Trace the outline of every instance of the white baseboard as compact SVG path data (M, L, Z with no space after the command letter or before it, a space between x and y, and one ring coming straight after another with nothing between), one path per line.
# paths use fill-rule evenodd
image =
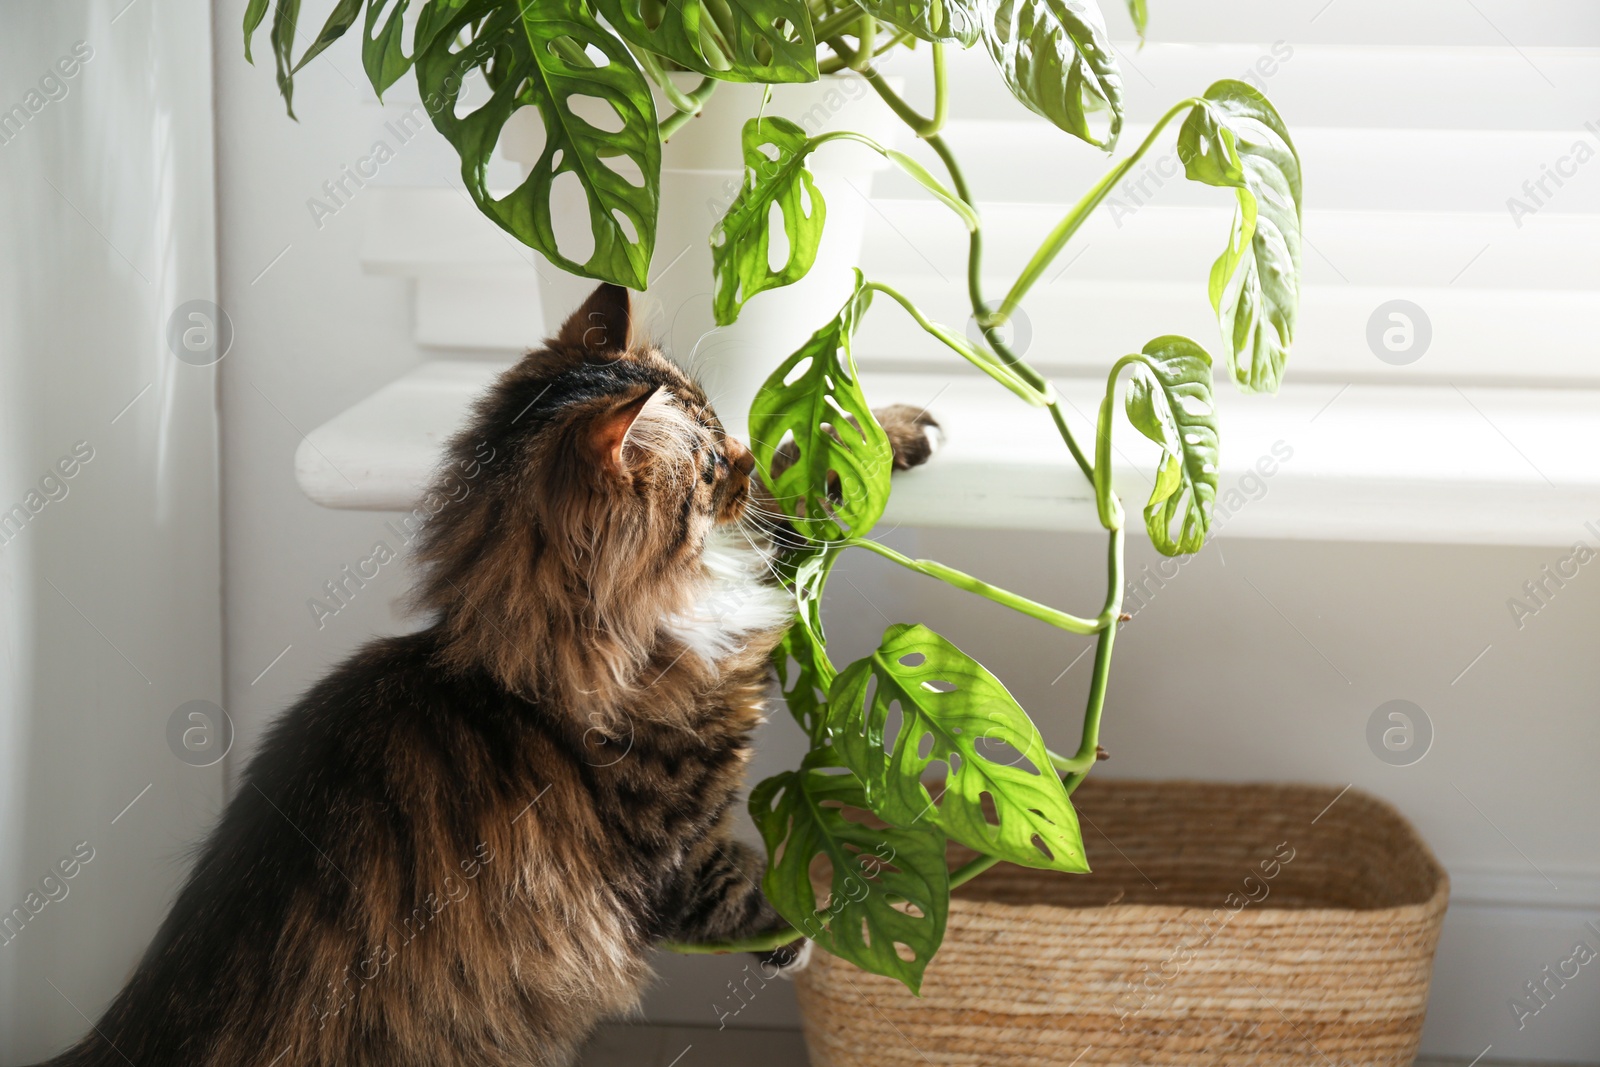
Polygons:
M1482 1054L1484 1064L1505 1061L1600 1064L1600 956L1583 965L1566 964L1577 976L1562 980L1557 969L1574 956L1574 947L1581 942L1600 954L1600 870L1532 868L1518 870L1461 867L1451 870L1452 897L1438 954L1423 1048L1424 1055L1470 1060ZM1528 982L1544 982L1544 1003L1530 995Z

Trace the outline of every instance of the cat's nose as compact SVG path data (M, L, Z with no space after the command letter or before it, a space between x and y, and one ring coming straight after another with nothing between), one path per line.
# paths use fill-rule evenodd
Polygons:
M755 465L753 454L747 449L741 446L736 449L730 449L730 463L740 474L747 476L751 473Z

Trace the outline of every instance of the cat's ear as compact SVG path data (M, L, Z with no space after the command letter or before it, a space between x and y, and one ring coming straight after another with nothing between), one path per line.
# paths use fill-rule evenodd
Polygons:
M589 442L594 458L603 469L612 474L624 473L624 450L628 435L645 407L658 390L653 387L634 398L605 410L592 423L589 433Z
M631 299L628 289L618 285L605 282L597 288L563 325L556 338L558 344L568 348L583 349L594 356L628 350L631 338Z

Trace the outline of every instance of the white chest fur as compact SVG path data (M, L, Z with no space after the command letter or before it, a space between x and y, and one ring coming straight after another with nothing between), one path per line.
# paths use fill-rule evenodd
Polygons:
M751 635L784 629L795 611L791 596L770 577L770 556L752 545L737 526L715 526L707 537L703 555L704 576L697 598L689 608L664 620L663 629L711 664L742 648Z

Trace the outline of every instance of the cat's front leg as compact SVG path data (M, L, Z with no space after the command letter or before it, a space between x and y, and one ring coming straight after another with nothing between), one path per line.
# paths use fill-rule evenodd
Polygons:
M945 441L942 426L928 412L926 407L920 409L908 404L895 404L876 409L872 412L889 439L892 450L892 464L895 471L904 471L926 463Z
M677 915L668 917L669 939L700 943L746 940L786 927L787 923L768 902L760 887L765 865L758 853L746 844L732 839L708 840L689 857L684 869L684 888L679 897ZM769 976L787 977L803 969L809 961L811 943L803 937L772 951L756 953Z
M920 409L906 404L894 404L873 410L873 416L883 429L891 447L891 464L894 471L904 471L926 463L944 442L943 428L928 412L927 408ZM784 442L776 451L771 464L771 473L774 479L798 459L798 447L792 439ZM846 416L852 426L857 425L854 416ZM830 485L830 492L837 493L837 483Z

